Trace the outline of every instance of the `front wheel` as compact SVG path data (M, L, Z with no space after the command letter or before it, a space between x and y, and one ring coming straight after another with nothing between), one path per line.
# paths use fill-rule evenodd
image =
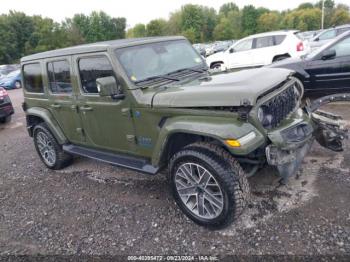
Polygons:
M16 81L14 85L16 89L20 89L22 86L20 81Z
M210 68L214 70L221 71L222 69L222 63L218 62L217 63L213 63Z
M63 151L61 146L59 145L54 137L45 123L42 123L35 126L33 134L34 141L35 147L40 157L43 162L48 168L56 170L61 169L65 167L71 163L72 157L68 154Z
M245 187L242 183L239 176L243 176L243 171L236 162L232 165L232 155L228 158L223 158L222 149L214 145L200 144L193 144L185 148L174 155L171 160L169 166L171 185L175 201L182 211L192 220L197 224L211 228L222 228L230 224L236 218L240 215L244 208L246 200L244 196L246 192L243 192Z

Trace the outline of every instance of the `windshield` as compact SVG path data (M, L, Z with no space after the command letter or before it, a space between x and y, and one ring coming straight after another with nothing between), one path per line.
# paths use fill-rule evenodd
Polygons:
M154 77L165 75L182 69L206 66L202 59L189 43L185 40L177 40L175 41L167 41L122 48L116 50L115 52L118 59L122 65L128 76L131 81L137 82Z

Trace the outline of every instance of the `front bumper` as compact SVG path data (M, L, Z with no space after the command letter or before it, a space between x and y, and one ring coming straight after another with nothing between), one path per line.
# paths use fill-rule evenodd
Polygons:
M306 120L300 120L295 123L280 130L276 130L268 134L269 139L272 143L266 147L265 151L266 155L267 163L272 166L276 166L277 169L283 180L286 182L289 177L296 174L300 167L304 158L309 151L311 147L314 140L314 132L315 130L311 122Z

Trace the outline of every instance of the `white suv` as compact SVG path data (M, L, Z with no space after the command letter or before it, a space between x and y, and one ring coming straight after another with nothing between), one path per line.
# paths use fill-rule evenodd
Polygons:
M267 65L280 60L290 57L299 57L306 54L310 49L307 42L303 42L297 35L298 31L294 30L290 30L286 31L279 31L257 34L244 38L233 44L230 48L223 52L217 53L210 56L206 59L208 66L213 69L219 69L224 70L236 68L253 67L257 67Z

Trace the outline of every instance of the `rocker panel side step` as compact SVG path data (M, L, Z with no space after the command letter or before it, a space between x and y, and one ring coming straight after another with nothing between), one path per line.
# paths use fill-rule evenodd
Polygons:
M158 172L159 168L151 165L146 159L138 158L133 157L124 155L105 152L98 150L75 145L71 144L66 144L68 145L63 145L63 150L71 154L78 155L86 157L97 160L114 165L131 169L137 171L145 173L154 175Z

